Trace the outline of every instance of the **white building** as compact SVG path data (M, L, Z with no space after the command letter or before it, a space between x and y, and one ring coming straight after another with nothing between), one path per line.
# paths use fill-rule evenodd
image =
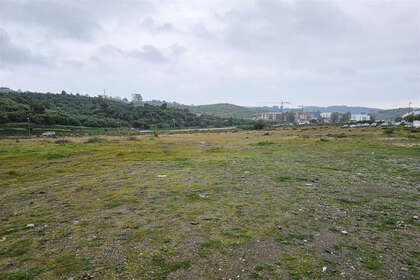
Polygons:
M323 112L321 113L320 114L321 118L324 119L330 119L331 118L331 114L333 113L329 112Z
M370 121L371 118L370 117L368 114L351 114L351 119L349 120L354 121Z

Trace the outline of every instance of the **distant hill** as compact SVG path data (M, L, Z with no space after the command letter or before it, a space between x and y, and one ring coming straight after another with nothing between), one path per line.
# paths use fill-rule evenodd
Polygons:
M334 106L323 107L311 106L307 106L303 108L307 111L313 111L328 112L332 112L345 113L349 112L353 114L370 113L375 111L379 111L381 109L365 107L354 106L336 105Z
M270 106L256 107L248 107L242 106L226 103L212 104L206 105L185 105L174 102L168 102L156 100L146 101L146 103L157 105L162 105L160 104L166 103L170 106L181 108L186 108L192 112L198 114L208 114L217 116L222 117L229 117L246 119L265 112L277 112L281 111L278 106L268 107ZM375 112L381 110L376 108L363 107L351 106L339 105L341 106L330 106L326 107L308 106L304 107L304 111L336 112L343 113L349 112L354 114L367 113ZM301 110L300 108L285 108L284 111L296 111Z
M77 94L70 94L63 91L61 94L30 92L24 92L9 90L4 90L0 91L0 124L16 123L27 122L28 116L32 124L47 125L65 125L95 127L118 127L157 128L209 127L215 127L230 126L248 123L250 121L223 118L211 115L198 115L189 111L185 108L176 108L165 105L157 106L146 104L143 106L137 105L113 98L84 96Z
M146 104L160 105L166 103L170 107L188 109L189 111L199 115L202 114L206 114L220 117L225 118L232 118L247 119L260 113L269 111L273 111L273 109L260 107L245 107L237 105L226 103L213 104L205 105L187 105L181 104L174 102L170 102L155 100L150 101L145 101Z
M379 110L371 113L374 115L374 116L376 120L383 120L392 121L401 116L409 112L410 110L410 108L397 108L399 109L395 109ZM414 108L414 110L419 110L415 108Z

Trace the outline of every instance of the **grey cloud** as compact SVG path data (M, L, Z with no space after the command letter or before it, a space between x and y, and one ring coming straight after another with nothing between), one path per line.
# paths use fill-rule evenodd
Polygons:
M4 30L0 28L0 68L3 68L7 66L24 65L31 64L35 64L39 65L48 63L46 56L33 54L32 51L11 41L9 34Z
M325 1L303 1L291 2L268 0L260 0L255 2L255 7L247 10L243 9L233 10L224 15L222 20L226 23L225 39L235 47L254 50L259 49L276 48L276 49L300 43L305 44L307 40L324 40L328 39L335 40L344 34L349 35L357 25L333 3Z
M109 57L116 56L124 58L128 58L137 59L145 62L158 63L165 63L169 61L169 60L159 49L152 45L145 45L138 49L123 50L123 49L115 47L111 45L107 45L100 48L97 56L107 59L105 58Z
M73 2L39 0L29 1L20 1L2 0L0 3L0 16L3 20L24 26L34 26L46 30L50 38L67 38L88 41L93 39L95 34L100 28L98 24L93 21L88 11L77 5L77 1Z
M153 18L149 17L148 17L142 21L140 25L142 27L153 33L172 32L176 31L175 30L175 27L170 23L160 23L156 22Z

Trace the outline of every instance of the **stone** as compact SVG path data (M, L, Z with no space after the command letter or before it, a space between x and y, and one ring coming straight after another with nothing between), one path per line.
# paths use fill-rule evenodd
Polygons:
M322 268L322 272L325 272L327 269L327 267L325 266L323 267Z
M340 232L345 235L349 234L348 233L347 231L343 230Z
M195 221L191 221L190 224L193 225L198 225L199 223Z
M166 175L157 175L157 178L165 178L168 176Z
M30 223L32 224L27 224L26 227L27 229L31 229L35 227L35 224L34 224Z

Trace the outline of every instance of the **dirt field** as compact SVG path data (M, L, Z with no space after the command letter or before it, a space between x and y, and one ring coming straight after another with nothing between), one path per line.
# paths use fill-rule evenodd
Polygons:
M420 279L420 141L420 130L406 129L356 128L319 127L281 128L271 131L244 131L240 132L124 137L45 139L0 139L0 279Z

